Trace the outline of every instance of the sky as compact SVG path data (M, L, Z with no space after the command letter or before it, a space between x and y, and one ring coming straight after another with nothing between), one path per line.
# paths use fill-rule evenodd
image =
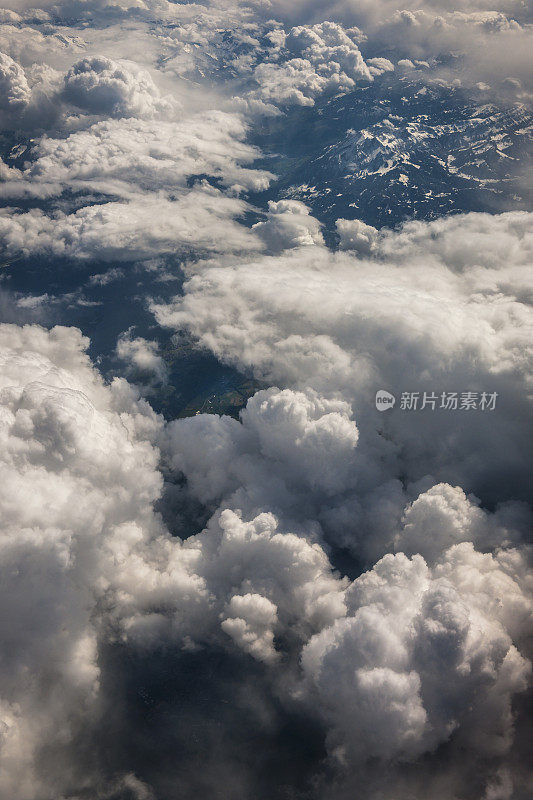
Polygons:
M216 0L202 3L155 0L6 0L0 17L0 800L473 800L527 800L533 792L530 754L533 604L531 560L533 210L531 204L532 12L522 0L423 1Z

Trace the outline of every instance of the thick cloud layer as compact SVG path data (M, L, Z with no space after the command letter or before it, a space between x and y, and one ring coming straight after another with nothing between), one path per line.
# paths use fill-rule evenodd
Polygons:
M172 800L176 798L368 798L372 800L526 800L533 785L524 754L528 738L525 695L531 684L532 593L529 540L531 528L531 217L506 194L506 213L465 213L377 230L364 215L367 198L355 197L334 228L325 226L268 167L284 144L283 127L319 120L318 135L341 120L347 95L382 85L423 97L432 85L463 92L474 116L480 96L509 107L529 99L527 10L513 0L490 8L481 0L450 9L439 3L288 3L45 2L35 9L15 0L0 16L0 108L3 112L0 235L6 273L0 303L5 318L40 319L45 326L0 323L0 495L1 521L0 799ZM228 364L248 380L245 406L233 415L198 413L165 422L138 393L155 403L205 378L194 357L216 361L223 395ZM119 317L107 356L124 377L105 381L86 354L90 341L75 327L52 327L50 309L61 302L67 310L85 303L95 320L97 365L109 314ZM321 191L298 145L285 156L300 167L310 195ZM137 294L148 322L124 312L129 294ZM66 283L61 295L42 283L55 267ZM381 389L396 399L386 411L375 404ZM96 300L84 300L87 287L101 291ZM147 291L138 262L153 281ZM14 276L25 291L9 292Z
M264 239L276 256L234 264L213 262L197 269L173 305L153 308L161 323L189 331L222 358L293 390L258 392L241 415L241 421L197 417L170 425L172 464L186 475L190 493L210 508L220 505L252 517L271 508L288 529L302 526L333 548L345 548L364 564L383 558L341 595L348 610L305 643L301 658L305 689L295 690L327 723L327 748L340 773L339 796L364 775L369 796L390 796L370 764L374 758L395 764L405 796L418 789L407 765L426 753L435 759L445 746L454 764L452 783L458 795L497 792L507 783L486 766L492 758L500 767L513 745L513 698L529 685L530 665L524 654L531 618L527 558L523 545L531 525L530 511L514 498L531 499L525 444L531 436L525 410L531 377L526 343L530 335L530 219L527 214L469 215L428 223L408 223L399 231L376 230L356 221L338 223L342 251L332 255L319 241L280 239L279 214L290 224L295 208L271 208L277 236ZM267 622L275 611L267 606L257 630L245 621L229 625L235 641L275 663ZM492 412L477 406L467 419L440 405L441 393L474 391L478 398L489 384L501 400ZM397 396L397 407L385 412L374 408L375 391L385 387ZM400 406L401 393L433 397L424 411ZM437 772L426 780L437 796L448 797ZM518 773L508 794L528 792ZM503 501L492 514L466 489L488 502ZM480 779L474 786L466 775L476 762ZM261 235L271 231L268 221L255 229ZM503 480L502 461L512 481Z
M340 234L356 251L333 253L320 245L288 250L284 255L230 265L209 264L192 277L173 305L154 307L160 323L189 330L222 358L254 372L261 379L298 388L309 386L330 396L340 395L353 406L357 419L365 423L362 459L371 461L371 486L379 474L417 481L429 473L477 493L505 499L515 496L530 497L527 445L530 433L525 410L532 374L528 350L531 331L529 259L531 219L527 214L512 213L494 217L475 214L427 223L408 223L399 232L373 230L346 222ZM452 413L441 407L443 393L462 392L498 393L498 404L494 411ZM374 406L375 391L384 388L397 396L397 407L383 416ZM401 409L400 400L403 393L419 393L418 410ZM502 462L513 477L508 485L502 478ZM424 392L434 400L422 409Z
M377 2L354 2L350 0L334 0L325 4L314 0L303 0L295 3L274 2L267 13L283 19L286 24L304 21L309 24L325 17L348 26L358 26L368 38L368 46L381 49L380 55L394 55L417 62L417 66L431 67L431 78L471 86L480 81L488 82L494 89L506 93L505 79L513 78L516 83L511 92L522 98L530 98L532 89L528 55L532 21L530 11L520 0L512 0L495 3L480 1L456 3L452 9L447 3L435 2L423 3L410 1L399 3L394 0L381 0Z
M169 200L158 195L129 202L110 202L103 205L88 206L69 214L60 211L50 216L38 209L14 215L9 209L0 216L0 234L3 240L5 255L39 255L85 259L120 260L148 259L159 254L174 253L178 250L218 251L223 237L226 250L255 249L259 246L250 236L246 229L234 222L233 217L243 214L246 209L246 204L235 198L228 197L206 184L185 192L178 200Z
M181 122L151 122L123 119L95 123L62 139L44 138L35 146L27 169L6 171L2 194L8 198L69 196L72 192L101 194L108 202L90 203L70 213L60 210L55 213L35 209L25 212L4 211L0 222L3 250L8 255L67 255L74 258L135 259L176 251L181 240L183 249L218 250L223 236L226 249L253 249L259 246L244 228L233 221L248 208L237 196L245 190L266 188L272 176L269 172L249 169L248 165L257 157L257 151L242 141L246 132L244 122L234 115L213 112L194 115ZM207 181L207 177L230 190L224 194Z
M4 721L2 792L24 798L40 797L70 785L103 786L99 761L72 760L73 752L104 730L107 698L102 688L112 678L103 653L114 641L143 652L166 644L180 651L218 647L239 651L271 670L276 692L326 724L328 748L339 769L349 776L372 757L400 764L451 740L472 758L503 758L513 741L511 698L527 687L531 665L520 651L530 633L532 604L525 557L513 546L482 555L467 541L445 550L449 535L442 516L463 513L484 548L496 522L450 487L435 487L408 507L396 540L416 551L416 531L440 537L440 552L432 567L419 555L386 555L376 566L351 583L334 572L320 543L320 528L310 520L287 527L287 516L259 510L265 480L293 499L328 496L351 485L349 465L358 437L346 404L292 392L269 390L251 399L240 423L223 417L201 417L175 422L164 438L174 461L203 503L227 495L226 507L216 511L205 530L183 541L169 537L152 507L162 487L153 441L161 434L161 423L122 381L105 387L82 352L86 343L75 330L4 326L1 330L3 369L3 604L12 611L5 616L2 694ZM228 489L247 485L259 507L253 513L244 505L243 487L228 495ZM145 791L142 775L112 777ZM49 755L46 771L41 767L44 741Z
M133 543L157 534L159 525L150 508L162 485L156 469L156 453L146 439L157 429L157 419L146 405L137 402L124 381L105 388L82 351L87 343L75 329L55 328L50 333L40 328L3 325L0 330L2 367L2 478L1 482L2 530L2 703L1 796L32 798L63 793L70 782L79 780L79 767L68 755L86 725L90 729L98 715L97 700L99 683L97 606L116 585L123 557ZM47 747L51 758L46 767L40 762Z
M170 425L170 448L174 467L186 474L189 490L204 503L227 506L216 525L198 537L198 542L221 526L224 532L215 560L216 570L229 575L237 593L230 601L221 626L239 648L279 669L279 645L298 633L303 677L282 676L281 691L289 691L320 715L327 727L327 746L345 789L363 779L370 797L380 776L371 765L376 759L399 771L397 780L406 780L405 797L417 786L401 772L416 759L446 745L456 766L452 781L458 792L475 793L499 779L487 764L499 768L514 744L513 699L529 686L531 666L526 656L533 618L527 554L520 541L530 525L525 507L505 505L494 515L481 509L476 498L467 498L459 488L442 483L422 492L397 515L406 495L391 483L366 500L357 487L357 431L346 405L295 392L270 390L256 394L242 414L242 425L229 418L197 417ZM377 544L385 528L391 535L396 555L387 554L371 569L349 585L313 575L312 605L300 606L300 592L309 593L302 568L290 568L290 597L279 594L278 580L288 568L279 564L275 542L299 541L294 537L280 536L274 519L260 510L273 507L282 525L306 529L306 538L323 536L313 519L327 519L329 504L343 505L343 523L358 527L357 505L374 502L363 532ZM424 787L434 785L434 796L440 796L438 757ZM283 632L289 597L294 621ZM477 762L476 784L469 786L468 771ZM308 563L309 557L299 548L299 564ZM254 521L250 529L240 520L243 514ZM259 562L252 558L253 549L264 553ZM260 563L269 564L267 579ZM243 588L241 568L248 577Z

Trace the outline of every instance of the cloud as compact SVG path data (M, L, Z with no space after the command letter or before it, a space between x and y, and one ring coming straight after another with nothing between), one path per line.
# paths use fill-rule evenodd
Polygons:
M261 595L249 593L245 595L233 595L228 606L225 619L221 623L222 629L234 640L237 645L257 659L268 662L274 660L277 656L273 643L274 635L272 628L277 622L277 615L276 606Z
M218 601L226 599L224 616L226 620L244 618L246 627L222 621L222 629L234 639L238 645L255 656L272 660L274 655L268 629L279 621L280 630L289 626L292 636L305 639L313 631L331 622L345 612L343 593L346 583L334 575L326 555L318 544L308 541L305 536L281 529L277 517L270 513L261 513L247 521L238 513L228 508L213 517L206 530L184 545L197 554L196 568Z
M136 119L106 120L72 133L65 138L44 137L31 149L31 159L13 182L3 187L4 196L15 196L25 193L46 197L70 190L95 191L128 198L141 192L166 192L171 195L187 188L187 181L194 176L210 176L235 193L247 189L261 190L267 187L273 174L247 167L258 157L258 150L244 142L246 127L236 115L213 111L189 116L180 122L162 121L155 122Z
M31 94L24 71L20 65L9 56L0 52L0 107L5 111L14 111L22 109L28 104Z
M0 213L3 254L24 271L26 259L109 262L109 270L89 279L94 289L126 274L129 260L182 259L187 280L180 297L150 303L158 322L266 385L250 398L238 418L202 414L165 423L123 378L105 383L85 354L89 343L76 328L0 325L0 491L2 564L0 794L20 800L69 796L108 798L313 796L387 798L509 797L528 793L521 752L527 738L520 694L530 685L531 584L527 542L531 526L529 469L532 215L469 213L379 230L360 220L337 220L335 248L327 249L319 222L301 202L273 195L264 213L247 202L246 193L266 190L274 176L252 165L261 155L249 135L269 136L268 114L323 112L327 99L382 81L470 82L508 78L505 99L528 95L524 53L529 30L520 5L511 1L497 11L467 1L451 12L441 4L343 3L196 4L67 2L2 15L0 89L11 136L29 146L14 168L1 161L3 196L21 204ZM145 339L132 319L112 355L147 394L164 384L168 374L156 331ZM495 411L402 410L401 393L497 392ZM16 301L21 314L53 297L46 287ZM381 388L396 394L395 409L380 413L373 400Z
M272 389L255 393L242 414L242 424L226 417L218 418L204 415L171 423L168 428L169 444L173 467L186 473L192 491L204 502L227 498L234 492L238 493L232 504L252 510L272 508L294 503L296 493L300 493L300 502L310 501L315 493L324 500L352 485L353 455L358 439L357 427L350 417L350 408L346 402L323 399L310 389L306 393ZM205 453L211 442L217 443L210 459L206 462Z
M372 81L372 72L366 65L356 42L340 25L330 22L324 22L311 26L298 26L291 28L288 34L277 30L274 42L273 62L258 63L253 73L253 80L259 87L244 95L250 108L268 111L269 107L285 107L293 105L312 106L317 96L325 93L346 92L354 88L358 81Z
M368 80L382 71L386 59L428 63L427 80L439 79L449 86L455 81L470 89L482 80L502 89L500 96L508 100L529 98L532 89L527 69L530 29L527 9L517 0L489 5L482 0L457 4L452 12L447 4L407 2L399 4L396 0L318 3L314 0L289 4L277 2L245 4L221 2L206 5L174 4L114 3L79 4L70 2L53 5L61 31L46 30L47 12L33 12L32 28L8 21L12 39L25 39L24 49L60 53L63 48L77 48L88 31L70 25L77 16L87 21L99 15L106 18L106 26L120 25L128 14L128 29L101 54L112 61L121 58L139 63L149 52L153 65L163 50L162 69L168 74L203 81L207 74L239 75L244 85L236 93L250 113L272 113L291 105L312 105L320 93L353 89L354 81ZM505 78L516 78L523 84L512 91L500 85ZM365 57L381 59L381 65L366 64L358 49L360 45ZM102 45L109 42L109 34L101 30L98 37ZM140 54L135 43L142 36L146 51ZM255 89L249 82L250 71L256 82ZM18 55L3 46L16 59ZM49 10L49 2L40 5ZM98 51L88 57L100 57ZM22 9L15 1L12 7Z
M341 219L336 221L336 228L339 235L339 245L341 250L352 250L362 255L370 255L376 247L376 241L379 235L377 229L359 220L349 220Z
M56 328L49 332L36 326L1 325L0 330L2 373L0 396L2 411L1 505L2 511L2 603L5 613L0 630L3 652L1 701L3 714L0 791L3 795L30 798L55 791L54 787L78 780L82 764L67 763L60 754L73 745L81 730L94 724L99 681L96 605L115 578L124 546L158 533L160 527L150 508L161 488L156 453L146 438L154 435L159 421L145 404L137 403L132 392L119 382L106 388L83 352L88 343L76 329ZM43 747L49 748L45 771L38 765Z
M360 773L371 797L381 766L375 769L375 759L386 763L389 778L425 753L432 757L443 744L451 746L454 761L460 751L464 774L453 779L467 792L469 763L477 764L489 786L496 780L489 762L504 759L514 741L512 698L529 687L531 666L526 655L533 617L527 553L521 542L530 524L526 507L510 503L491 515L455 486L434 485L406 504L400 519L390 484L374 502L368 535L379 540L379 507L383 510L398 553L385 555L376 565L349 584L333 574L321 546L320 503L335 503L331 492L339 491L348 517L357 502L364 502L364 484L357 465L358 436L345 404L295 392L269 389L252 397L239 423L230 418L202 415L170 423L164 436L171 467L185 475L189 491L216 512L205 530L185 544L202 553L195 566L216 598L228 597L220 626L243 651L277 669L278 692L296 697L327 725L327 749L339 772L338 796L352 784L354 771ZM283 660L301 653L302 674L280 669ZM438 774L441 769L437 755L432 769ZM473 541L481 548L493 553L475 551Z
M62 195L68 198L57 212L34 209L26 213L5 212L0 224L5 252L77 258L134 259L195 247L204 239L207 250L232 248L232 239L237 250L261 247L256 238L233 220L247 210L246 204L236 198L244 191L265 189L274 175L263 170L252 170L250 166L259 154L257 149L244 142L248 129L239 115L215 111L187 115L180 121L160 119L156 122L135 117L93 122L64 136L42 136L28 153L29 159L21 170L4 167L5 179L2 189L4 196L16 198L32 197L43 199ZM89 65L99 66L105 92L111 68L105 59L83 62L87 69L74 70L70 75L81 75L91 93L94 84L101 88ZM156 103L158 95L149 86L144 94L129 85L130 95L124 88L124 101L133 104L127 113L145 115L142 105L147 96ZM72 201L72 192L89 195L85 205ZM111 198L111 202L92 205L100 196ZM221 187L222 191L209 184L207 179ZM66 211L72 202L73 212ZM105 109L90 109L104 113Z
M211 186L199 184L174 201L155 195L128 202L110 202L102 205L86 206L73 213L56 212L53 216L39 210L17 213L3 211L0 217L0 232L5 254L42 255L49 257L67 257L79 259L127 260L136 259L141 260L165 253L194 250L217 251L222 245L224 251L254 249L259 246L246 229L236 223L233 218L244 213L246 206L241 200L225 196Z
M162 434L162 422L122 379L105 385L84 354L88 341L76 329L1 325L0 350L2 363L1 414L2 602L7 612L0 629L5 655L2 664L2 767L1 792L25 799L80 786L100 797L111 797L120 787L148 798L151 790L140 774L127 769L108 742L105 770L99 760L99 739L106 738L110 719L120 727L129 705L108 688L121 678L119 664L105 654L125 647L134 660L170 645L184 654L219 647L273 667L279 662L277 632L295 637L295 646L345 612L343 593L346 583L333 573L324 550L302 534L281 528L273 513L261 513L248 520L228 508L215 514L204 531L183 541L169 536L154 508L163 487L154 440ZM321 433L319 415L317 432L312 424L304 436L302 457L317 438L330 436L326 429Z
M499 756L509 748L512 737L511 695L526 688L532 666L515 648L507 625L510 617L524 620L518 635L525 636L530 622L531 599L523 579L524 566L519 557L477 554L469 544L455 546L443 554L441 561L432 572L420 556L388 555L352 584L346 594L349 614L312 638L302 653L303 668L310 685L310 701L317 697L331 726L330 746L338 759L348 764L373 757L384 759L411 759L432 750L459 730L457 741L487 756Z
M106 713L114 709L121 738L130 706L105 691L123 676L117 663L104 657L106 650L121 646L129 666L144 655L150 663L162 649L184 659L195 653L208 664L212 653L240 659L240 680L263 668L255 683L287 709L295 705L326 728L326 744L336 777L349 790L354 772L362 775L370 797L379 775L406 780L403 769L424 754L437 776L447 770L437 757L438 747L451 747L456 785L468 793L473 764L484 793L499 785L513 741L512 699L528 686L530 668L526 655L532 608L523 536L528 524L525 508L511 502L490 513L458 488L426 479L410 487L395 477L395 444L372 432L372 418L361 404L347 402L354 385L339 372L326 383L320 370L304 371L305 380L322 388L263 389L249 400L240 420L203 414L163 425L122 380L105 386L82 352L87 343L76 330L11 326L0 328L4 367L2 451L7 477L2 494L7 597L14 614L6 616L10 662L35 673L30 690L16 678L4 681L6 791L27 798L68 786L91 786L102 798L126 789L150 797L142 760L136 770L110 752L111 778L102 775L100 766L75 757L82 730L89 749L106 733ZM469 259L456 260L445 233L440 248L431 227L432 260L418 262L412 255L427 244L418 226L396 249L387 233L377 252L397 251L397 265L381 254L372 263L344 252L334 257L320 244L300 246L277 257L287 283L291 254L307 278L322 269L346 297L355 294L384 267L389 291L393 274L400 273L411 292L444 291L451 281L470 280L477 294L487 275L471 276L478 269L497 271L498 255L481 246L480 226L467 219L477 232ZM161 446L165 475L181 481L181 504L192 499L205 504L209 522L183 540L169 536L154 508L164 487L155 442ZM348 545L361 559L384 556L353 582L335 572L327 555L332 543ZM337 305L316 304L314 290L299 305L290 302L304 320L339 318ZM254 304L213 304L221 322L213 333L224 332L228 310L249 327ZM126 336L125 349L133 359L157 356L149 342ZM230 269L210 263L199 274L207 302L214 272ZM512 242L522 217L497 218ZM515 245L505 270L522 263L524 245ZM330 351L333 357L355 337L349 328ZM240 291L256 287L239 262ZM48 743L47 775L40 770L43 740ZM147 672L131 678L137 697ZM31 572L32 595L17 576ZM272 257L254 264L260 283L262 261L272 270ZM358 281L350 294L337 279ZM272 370L280 368L276 357L264 349ZM13 640L11 618L17 618L19 637ZM128 728L129 741L138 741L136 726ZM301 325L295 343L299 349L306 331ZM346 351L344 370L350 369L352 351ZM301 351L292 368L306 366ZM272 307L259 297L273 324ZM264 336L262 346L278 349ZM421 268L434 271L421 280Z
M371 74L375 76L380 75L386 72L394 72L394 66L391 61L385 58L381 57L373 58L367 60L367 65Z
M515 504L504 506L496 513L491 515L479 507L479 500L474 497L467 497L460 487L452 487L443 483L432 487L407 506L402 521L402 528L395 540L395 549L410 554L421 553L430 564L437 560L442 552L458 542L479 542L480 548L495 547L504 544L510 544L515 539L527 538L528 516L528 507Z
M361 454L373 476L368 485L392 477L418 481L427 474L491 499L528 498L526 452L521 443L528 439L526 406L531 377L527 348L531 289L526 265L530 256L529 214L514 212L497 216L471 214L425 223L408 223L400 230L369 234L367 228L356 228L356 247L363 230L363 250L371 249L371 257L357 257L346 252L333 253L320 246L300 247L278 255L221 266L214 263L192 270L183 295L170 304L152 306L160 323L176 329L186 329L221 358L274 384L301 389L308 386L327 396L340 396L352 406L357 419L366 428ZM383 387L400 397L403 392L433 393L475 391L498 392L501 400L497 416L478 413L467 418L443 411L411 413L396 408L384 419L374 406L375 392ZM501 458L514 476L512 485L501 478Z
M103 57L92 57L76 62L65 76L63 94L66 101L93 114L107 115L115 117L127 117L150 118L159 112L169 110L171 102L160 97L159 92L150 75L133 63L119 62Z
M323 244L323 239L318 221L310 215L309 210L303 203L293 200L282 200L278 201L269 201L267 220L256 223L252 229L258 234L265 243L269 251L277 253L295 247L308 245Z
M310 25L325 18L348 29L357 25L365 37L363 53L399 58L403 61L423 60L429 63L429 80L438 78L450 87L456 79L466 87L473 87L479 81L485 80L499 86L503 77L514 76L523 81L529 90L514 93L515 98L524 99L532 94L526 54L530 47L531 19L525 7L517 0L502 1L497 4L469 0L455 5L452 12L447 3L431 2L397 2L393 0L354 3L349 0L318 3L313 0L289 4L278 2L270 3L266 14L280 20L285 24ZM262 14L261 4L257 5L257 13Z
M126 371L133 380L137 379L141 382L148 380L149 385L153 381L160 384L166 384L168 379L167 368L163 359L159 354L159 344L154 341L149 341L142 337L132 337L132 327L118 337L116 351L117 357L126 363Z

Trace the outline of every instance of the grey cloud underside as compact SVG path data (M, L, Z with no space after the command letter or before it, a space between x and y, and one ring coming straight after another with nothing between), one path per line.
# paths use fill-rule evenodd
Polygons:
M529 20L520 2L462 4L334 2L176 4L138 0L42 3L37 10L16 0L0 13L0 278L0 652L0 800L177 800L183 798L338 800L527 800L533 788L528 761L532 673L531 468L532 215L529 200L530 83ZM474 391L478 408L439 409L440 396ZM409 411L400 403L402 392L436 395L436 407ZM380 388L396 395L396 406L382 413L374 404ZM492 410L478 399L496 393Z

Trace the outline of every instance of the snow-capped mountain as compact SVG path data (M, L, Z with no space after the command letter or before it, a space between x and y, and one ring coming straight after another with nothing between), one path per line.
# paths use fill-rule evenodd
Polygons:
M474 210L504 211L511 202L515 208L527 207L528 181L527 156L531 141L532 119L529 110L521 104L508 108L464 98L459 91L408 84L384 87L382 83L331 100L314 110L299 112L300 125L291 120L283 129L287 140L281 141L281 127L270 165L279 174L282 195L306 202L327 225L339 217L360 218L374 225L393 225L409 217L431 218L444 213ZM301 133L301 116L306 116L304 128L307 132L304 140Z

